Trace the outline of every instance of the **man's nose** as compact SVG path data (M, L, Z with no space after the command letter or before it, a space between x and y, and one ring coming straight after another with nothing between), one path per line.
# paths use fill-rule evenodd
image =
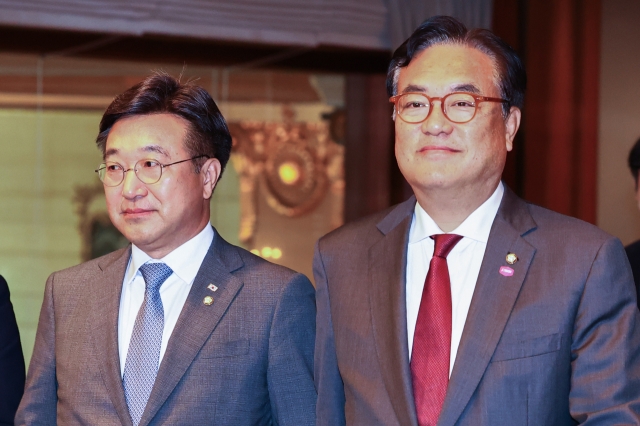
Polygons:
M430 113L427 117L421 124L421 126L423 133L432 135L449 134L453 128L451 121L446 117L443 110L442 103L440 100L436 100L431 105Z
M124 197L130 199L135 198L139 196L143 196L146 192L146 187L144 183L139 180L137 176L134 167L124 171L124 175L122 185L123 185L122 192Z

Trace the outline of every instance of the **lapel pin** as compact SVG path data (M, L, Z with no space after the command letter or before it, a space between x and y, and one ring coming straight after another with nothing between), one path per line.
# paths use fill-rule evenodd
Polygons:
M512 265L516 263L518 261L518 257L516 254L509 252L506 256L506 260L508 264Z
M209 306L213 304L214 300L214 298L210 296L206 296L203 300L204 305Z
M219 288L215 285L211 283L206 287L213 292L216 292L218 289Z
M501 266L499 270L499 273L504 276L507 277L513 276L514 275L514 271L512 268L505 266Z

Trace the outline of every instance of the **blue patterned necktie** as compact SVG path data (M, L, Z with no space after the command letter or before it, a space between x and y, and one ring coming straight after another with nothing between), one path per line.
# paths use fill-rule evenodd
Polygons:
M144 300L136 318L126 358L123 380L126 400L132 420L134 426L139 424L155 381L159 366L160 351L164 326L164 311L159 289L164 282L173 272L170 267L163 263L146 263L139 268L146 285Z

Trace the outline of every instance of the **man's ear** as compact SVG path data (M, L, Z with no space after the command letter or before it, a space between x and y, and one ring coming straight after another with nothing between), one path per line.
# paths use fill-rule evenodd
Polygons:
M513 148L513 141L518 130L520 125L521 119L521 111L518 107L512 106L508 115L505 121L506 141L506 147L507 151L511 151Z
M218 159L214 158L209 158L211 159L207 159L201 168L200 173L201 177L203 180L203 198L207 200L211 198L216 185L220 176L221 172L221 165Z

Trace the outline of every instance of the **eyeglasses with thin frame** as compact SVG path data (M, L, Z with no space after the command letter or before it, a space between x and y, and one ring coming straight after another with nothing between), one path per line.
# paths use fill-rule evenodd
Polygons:
M99 168L95 170L103 184L112 187L117 186L124 181L125 173L133 170L140 181L146 184L153 184L158 182L161 178L163 169L170 166L204 157L209 157L206 155L200 155L191 158L167 164L163 164L154 159L142 159L136 162L133 168L126 169L118 163L114 162L104 162L100 164Z
M441 97L430 97L423 93L419 92L408 92L393 96L388 100L394 104L397 115L404 121L408 123L420 123L426 120L429 116L432 110L432 106L435 101L440 101L441 110L446 118L453 123L461 124L471 121L477 113L478 107L481 102L497 102L504 103L509 101L502 99L483 96L465 92L454 92Z

